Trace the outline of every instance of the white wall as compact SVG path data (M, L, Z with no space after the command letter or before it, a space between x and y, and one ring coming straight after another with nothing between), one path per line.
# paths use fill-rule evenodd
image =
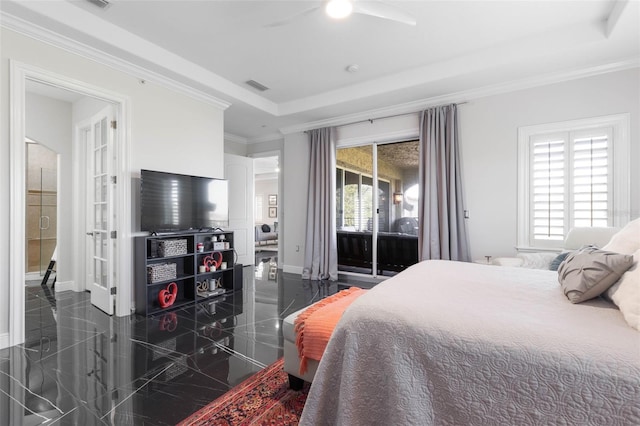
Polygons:
M473 258L481 258L485 255L498 256L515 254L516 240L517 200L517 131L519 127L621 113L631 113L631 164L640 165L639 121L640 107L640 68L566 82L475 100L460 107L459 114L463 180L465 184L467 207L470 211L469 236ZM638 167L632 167L629 179L631 186L631 218L640 216L640 175Z
M109 103L95 98L89 97L84 97L72 103L72 123L75 125L81 122L89 119L101 111L110 104Z
M304 132L285 136L283 150L283 189L281 193L283 200L278 203L282 205L283 210L280 214L279 239L282 255L283 271L301 274L304 257L304 248L306 228L307 196L310 151L307 136Z
M274 140L260 143L253 143L246 146L247 151L247 155L255 157L261 156L259 154L263 153L267 153L282 152L284 144L284 139L278 139Z
M0 162L0 255L0 265L8 265L9 257L8 251L10 206L9 151L9 58L28 64L129 97L131 109L130 153L132 182L127 182L133 187L131 212L134 217L138 216L135 188L140 169L144 168L223 178L223 109L161 87L149 81L142 85L137 78L44 43L29 38L3 28L0 37ZM9 316L8 297L0 300L0 344L8 331ZM7 295L9 284L9 268L0 268L0 289ZM140 228L135 220L130 233Z
M628 70L477 99L459 106L459 124L462 159L462 171L466 197L466 206L470 213L468 224L472 258L481 258L485 255L502 256L515 254L517 209L517 127L629 112L631 116L631 165L640 165L640 68ZM300 200L306 200L308 180L308 144L306 134L299 133L285 136L284 153L284 233L281 237L284 245L284 265L292 272L302 269L305 216L306 207L300 205ZM365 142L398 140L417 136L419 122L417 113L405 116L343 126L338 129L338 145L360 144ZM631 218L640 217L640 168L632 166L629 178L631 185ZM293 249L300 244L300 253Z
M224 154L231 154L241 156L247 156L247 144L228 140L224 139Z
M32 93L27 93L25 105L25 118L26 136L54 151L58 154L58 198L57 227L58 245L56 270L58 288L65 287L67 282L72 281L72 243L71 239L73 222L71 215L65 213L72 201L72 128L71 124L72 110L72 104L67 102Z
M386 119L377 119L372 122L366 121L350 125L340 126L337 130L337 145L340 147L367 144L374 142L393 142L418 138L419 119L418 114L408 114Z

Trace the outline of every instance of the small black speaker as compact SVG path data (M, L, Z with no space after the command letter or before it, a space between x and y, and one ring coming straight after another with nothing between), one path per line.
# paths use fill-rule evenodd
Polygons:
M233 268L233 290L235 291L244 289L243 288L243 264L235 264Z
M148 240L149 244L149 257L152 258L156 258L160 257L159 254L158 247L159 249L159 244L158 240L154 239L150 239Z

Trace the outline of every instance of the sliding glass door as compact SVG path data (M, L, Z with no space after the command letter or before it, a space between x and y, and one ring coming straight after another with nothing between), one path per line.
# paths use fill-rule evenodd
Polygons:
M417 262L417 187L415 188L416 200L412 199L410 195L418 180L418 158L417 141L386 144L373 144L364 146L339 148L337 152L336 185L338 264L340 271L375 275L392 275Z
M343 148L337 150L336 184L337 232L338 256L339 270L372 275L373 271L373 249L372 238L374 210L373 188L373 165L372 160L373 146L361 146L363 147Z

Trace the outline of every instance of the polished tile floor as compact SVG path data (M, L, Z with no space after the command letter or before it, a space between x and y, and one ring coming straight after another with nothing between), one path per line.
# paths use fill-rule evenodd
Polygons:
M39 285L27 287L25 344L0 351L0 425L173 425L218 397L248 377L283 356L282 320L289 314L343 288L345 284L309 282L277 270L275 252L261 252L256 255L256 266L245 267L243 271L244 291L221 297L214 301L184 308L155 317L109 317L91 305L88 293L61 292L55 294Z

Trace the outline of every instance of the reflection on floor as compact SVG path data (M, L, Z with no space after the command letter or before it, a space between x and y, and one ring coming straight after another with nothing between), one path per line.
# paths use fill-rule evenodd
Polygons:
M266 252L264 251L272 252L276 252L278 251L278 247L277 243L271 244L273 243L266 244L256 243L255 247L255 251L258 252Z
M283 353L282 319L290 313L343 288L343 284L308 282L277 269L276 253L263 252L256 254L256 266L244 267L244 290L213 301L148 318L139 316L109 317L91 305L88 293L54 292L40 286L26 287L26 343L0 351L0 425L143 425L173 425L221 395L235 385L281 357Z

